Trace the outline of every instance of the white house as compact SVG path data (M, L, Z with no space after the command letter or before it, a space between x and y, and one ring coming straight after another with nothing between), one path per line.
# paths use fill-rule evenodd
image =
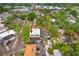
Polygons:
M53 19L50 20L53 22L55 22L57 20L53 18Z
M60 51L58 49L54 49L53 51L53 55L56 56L62 56Z
M41 42L40 35L40 29L38 28L32 28L30 31L29 37L31 42L34 44L39 43Z
M72 23L76 23L76 21L74 20L68 20L68 22Z
M40 29L38 28L32 28L29 35L30 38L40 38Z
M63 29L59 29L58 32L62 34L64 34L64 30Z

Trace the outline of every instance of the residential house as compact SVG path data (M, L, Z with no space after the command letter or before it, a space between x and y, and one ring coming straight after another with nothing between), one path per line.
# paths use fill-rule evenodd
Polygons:
M41 38L40 35L40 29L38 28L31 28L29 36L31 42L33 43L37 43L41 41L40 38Z
M72 25L72 23L76 23L76 21L75 17L74 17L70 14L67 15L68 19L67 21L71 23Z

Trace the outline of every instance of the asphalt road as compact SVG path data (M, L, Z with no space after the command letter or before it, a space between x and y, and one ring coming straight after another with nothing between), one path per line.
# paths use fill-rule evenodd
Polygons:
M15 53L17 54L18 51L18 52L22 45L22 41L20 39L16 39L10 42L8 42L7 46L9 47L10 50L8 51L3 43L0 43L0 56L9 56ZM15 46L13 47L13 45ZM17 42L16 41L17 41ZM16 43L15 42L16 42ZM14 44L15 44L15 45Z
M40 56L46 56L44 44L42 43L38 43L37 46L39 47L40 51L39 57Z

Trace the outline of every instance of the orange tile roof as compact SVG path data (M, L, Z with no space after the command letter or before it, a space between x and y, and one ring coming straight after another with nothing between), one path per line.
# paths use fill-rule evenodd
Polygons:
M29 44L25 46L25 51L24 56L35 56L36 54L36 46L37 48L36 44Z

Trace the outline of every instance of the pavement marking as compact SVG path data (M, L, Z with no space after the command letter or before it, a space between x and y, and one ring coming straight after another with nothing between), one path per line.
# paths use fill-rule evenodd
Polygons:
M17 37L12 47L12 49L13 49L18 41Z

